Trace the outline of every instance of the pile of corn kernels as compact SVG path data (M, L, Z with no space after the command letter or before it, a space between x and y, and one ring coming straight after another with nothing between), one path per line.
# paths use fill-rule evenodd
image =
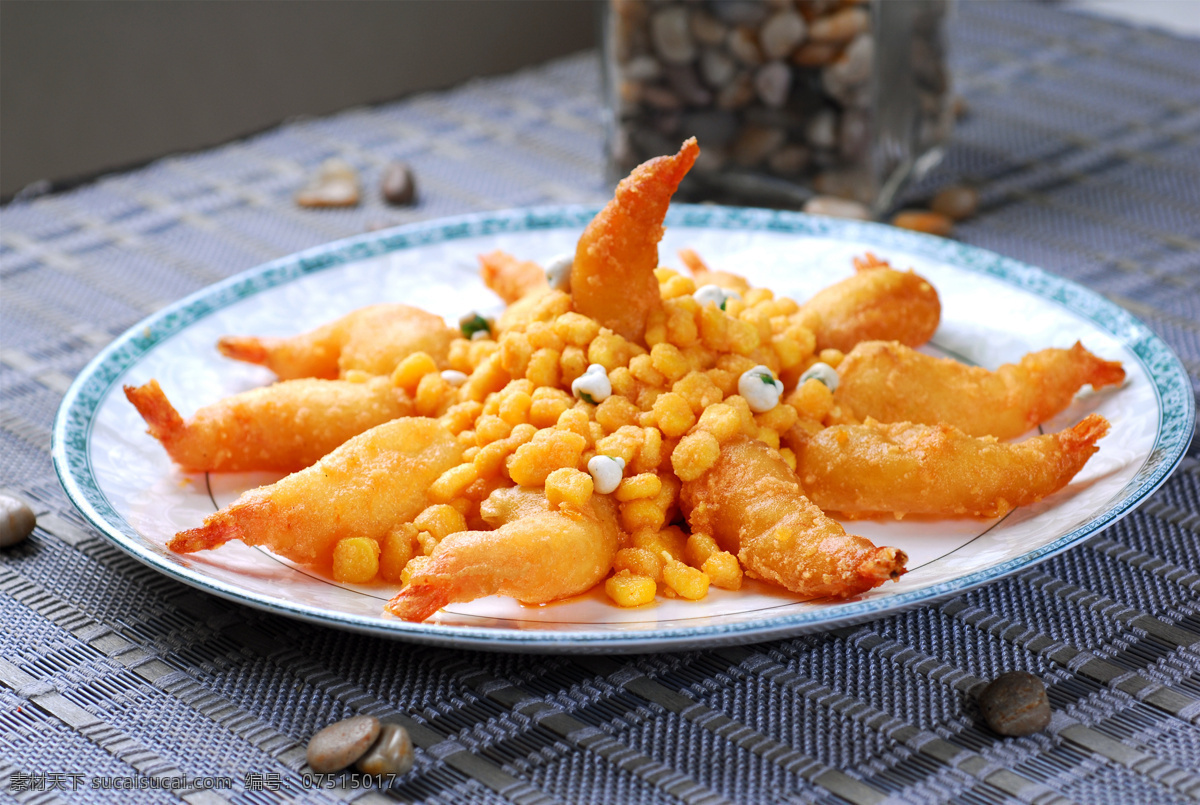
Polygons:
M425 353L410 354L393 372L392 382L412 395L418 416L438 417L464 447L463 463L444 472L428 491L434 504L379 543L369 538L343 538L335 548L333 574L338 581L407 583L446 535L487 526L479 518L479 505L493 491L513 484L544 489L550 508L583 507L597 490L587 462L597 455L624 460L623 476L612 494L629 541L617 554L605 591L620 607L650 604L657 596L702 600L711 585L737 591L748 573L706 533L687 533L677 526L680 483L698 478L716 462L723 442L744 434L770 445L795 469L795 455L781 444L781 435L797 424L812 431L840 419L830 389L816 378L798 385L801 375L818 361L836 368L843 356L836 349L816 353L813 333L798 322L798 304L758 287L718 303L696 301L694 280L662 267L656 271L664 307L649 320L645 337L649 351L571 310L571 296L552 290L540 297L523 323L507 328L499 338L464 338L453 342L446 373ZM792 391L770 410L755 414L737 388L740 376L757 366L765 366ZM596 363L605 369L613 393L596 404L571 393L572 383Z

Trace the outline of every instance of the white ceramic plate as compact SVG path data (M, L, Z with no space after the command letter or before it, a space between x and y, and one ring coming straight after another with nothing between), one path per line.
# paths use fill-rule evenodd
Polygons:
M759 640L833 628L942 598L1024 568L1097 533L1134 508L1161 484L1183 455L1195 421L1195 403L1185 371L1167 346L1124 310L1077 285L990 252L885 226L769 211L675 205L660 252L664 265L677 265L677 249L692 246L715 268L732 270L797 301L852 273L851 258L869 250L900 268L914 268L937 287L944 316L931 349L991 368L1036 349L1082 341L1092 352L1123 362L1129 378L1122 388L1082 394L1068 410L1044 425L1048 432L1070 426L1091 411L1105 415L1114 427L1099 451L1067 488L1035 505L1018 509L1002 520L854 521L852 531L908 552L910 570L902 579L847 602L796 602L784 591L753 582L737 594L715 589L702 602L666 601L626 611L606 603L602 591L543 607L527 607L499 596L450 607L424 624L409 624L382 613L393 587L340 585L266 552L233 542L213 551L177 556L164 547L174 532L194 526L245 489L278 479L270 474L186 475L173 466L120 390L156 378L185 417L203 404L272 381L269 371L221 358L213 346L221 334L292 334L379 300L400 301L434 311L453 323L468 310L499 310L498 300L479 281L476 254L500 248L527 259L544 260L572 248L595 209L557 207L484 214L427 223L346 239L268 264L196 293L140 323L109 346L80 374L66 396L56 422L53 455L62 484L76 506L104 535L135 557L174 578L234 601L335 627L429 643L506 650L575 651L646 651Z

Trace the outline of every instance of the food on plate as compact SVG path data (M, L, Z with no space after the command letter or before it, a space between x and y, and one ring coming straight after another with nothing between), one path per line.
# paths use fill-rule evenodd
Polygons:
M838 366L839 383L834 399L848 414L861 420L869 417L882 422L908 422L951 425L974 437L989 435L1001 439L1017 438L1068 407L1081 387L1090 384L1094 390L1122 383L1126 375L1119 362L1100 359L1078 343L1068 349L1052 348L1028 354L1018 364L1006 364L993 371L919 353L895 341L872 341L856 345Z
M155 379L141 386L124 386L124 392L175 463L188 472L284 471L292 472L308 467L349 439L380 424L413 414L413 404L408 394L385 377L364 378L361 382L308 379L291 380L237 394L201 408L186 422L170 402Z
M863 537L848 535L841 525L827 516L807 498L795 474L778 452L760 441L738 436L723 444L718 459L706 473L683 484L680 496L681 508L694 532L710 534L724 551L735 554L743 567L803 597L851 597L902 575L907 557L902 551L889 547L877 547Z
M444 364L451 342L460 335L440 317L405 304L379 304L357 310L309 332L290 337L225 336L218 341L218 349L224 356L237 360L262 365L274 372L280 379L309 378L333 379L345 376L353 370L377 375L390 373L405 356L418 351L427 353Z
M575 253L540 264L497 251L480 256L481 276L509 305L494 323L469 312L457 330L430 315L402 305L376 305L292 339L222 338L222 353L271 366L282 378L301 373L329 379L288 380L208 406L186 424L154 383L127 392L176 462L188 469L246 468L268 454L308 465L275 484L254 490L169 543L185 554L239 539L351 582L403 584L386 609L403 620L424 621L446 605L500 593L534 605L576 595L600 584L616 605L643 606L660 596L696 600L756 578L808 598L856 596L899 576L905 571L905 552L848 533L824 512L995 516L1061 488L1088 459L1109 424L1097 415L1062 433L1014 445L968 436L948 424L859 424L858 406L891 394L884 371L864 372L859 340L883 337L917 345L930 337L941 315L937 293L927 281L870 255L854 261L857 274L824 290L803 306L729 272L713 270L691 249L680 254L692 277L658 265L658 246L669 199L699 151L693 141L636 169L582 234ZM889 354L900 355L920 407L940 381L942 412L979 406L978 389L950 369L931 369L899 344ZM1031 403L1020 395L990 401L997 408ZM1043 368L1022 364L1023 382Z
M593 319L619 336L634 342L642 341L649 316L663 308L654 271L659 265L657 245L663 234L663 222L671 197L700 152L694 137L684 143L677 155L657 157L639 166L618 185L614 197L585 229L578 243L571 278L572 296L576 312Z
M542 489L508 488L494 491L482 505L482 517L495 530L472 530L449 534L439 541L428 558L412 576L405 588L386 605L388 610L404 620L423 621L448 603L469 601L493 594L507 595L528 604L545 603L585 592L604 580L611 569L621 538L616 503L599 495L552 510Z
M1015 507L1032 504L1065 487L1097 450L1096 442L1110 430L1108 421L1093 413L1071 428L1016 443L999 442L993 437L971 437L951 425L924 425L905 422L886 424L870 420L861 425L834 425L811 434L797 425L783 439L797 457L796 473L807 496L821 509L856 517L882 514L907 515L1002 517Z
M273 484L244 492L233 504L209 516L200 527L178 533L169 544L170 550L185 553L214 548L236 538L249 545L261 545L294 561L326 570L330 569L338 540L366 537L380 542L393 530L411 521L429 505L428 488L443 472L461 461L462 449L452 434L436 419L409 417L386 422L346 442L311 466L294 473Z
M912 271L897 271L868 253L866 260L855 260L856 274L821 290L802 306L800 322L814 333L818 349L836 349L846 353L862 341L881 339L892 340L914 347L924 344L932 337L940 321L941 305L936 291L928 281Z

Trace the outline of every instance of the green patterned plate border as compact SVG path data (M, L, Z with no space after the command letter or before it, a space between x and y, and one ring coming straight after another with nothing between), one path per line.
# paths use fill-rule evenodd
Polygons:
M1147 460L1113 502L1090 520L1049 543L1006 562L946 582L897 595L847 602L756 622L618 632L578 632L567 635L504 629L429 625L365 618L263 597L162 560L116 510L101 489L91 464L90 439L97 410L128 370L157 345L211 313L266 290L333 267L394 252L449 241L502 233L584 227L598 211L595 207L561 206L483 213L421 223L344 239L276 260L196 292L140 322L110 344L77 376L64 398L56 418L52 447L53 464L67 496L91 524L124 551L166 575L227 599L323 625L425 643L496 650L598 652L674 649L765 640L848 625L942 599L1026 568L1095 535L1132 511L1162 484L1184 456L1195 426L1195 400L1187 373L1172 349L1134 316L1098 294L1045 271L983 249L875 223L831 219L790 212L703 205L673 205L665 222L669 227L771 232L838 239L873 247L902 250L988 276L1059 305L1113 336L1138 358L1154 386L1161 412L1155 443Z

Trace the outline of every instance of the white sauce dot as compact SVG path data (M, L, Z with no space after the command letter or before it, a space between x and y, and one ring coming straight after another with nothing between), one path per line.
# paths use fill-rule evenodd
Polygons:
M723 309L727 300L732 299L742 299L741 295L735 291L728 290L714 284L708 284L700 287L694 292L693 296L697 303L702 307L711 302L719 308Z
M465 383L468 377L465 373L455 370L443 370L441 374L442 379L451 385L457 387Z
M738 382L738 392L747 402L749 407L753 412L762 413L771 410L777 406L783 391L783 383L775 379L769 367L758 365L742 374Z
M600 494L610 494L616 490L622 479L626 461L618 457L611 457L603 455L596 455L588 461L587 468L594 481L594 492Z
M484 340L490 338L492 334L488 331L482 330L478 330L473 332L471 336L472 341Z
M584 374L572 382L571 388L573 393L576 397L598 404L612 395L612 387L605 368L599 364L590 364Z
M815 379L827 386L831 392L836 391L838 386L839 378L837 372L834 368L823 362L817 362L802 374L799 380L799 386L811 379Z
M545 268L546 277L549 287L554 290L569 291L571 275L573 266L574 254L568 253L558 256L550 261Z

